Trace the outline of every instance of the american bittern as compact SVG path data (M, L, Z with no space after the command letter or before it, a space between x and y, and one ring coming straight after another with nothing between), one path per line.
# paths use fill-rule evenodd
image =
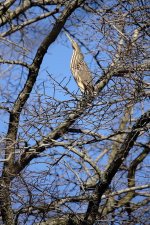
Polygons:
M87 94L93 95L94 89L92 81L92 76L90 71L87 65L84 61L84 57L80 49L78 44L65 32L66 35L70 41L72 45L73 51L73 52L70 65L71 71L74 78L80 89L82 93Z

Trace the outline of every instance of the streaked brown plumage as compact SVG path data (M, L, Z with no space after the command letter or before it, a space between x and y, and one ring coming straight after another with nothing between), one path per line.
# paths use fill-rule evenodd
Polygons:
M80 89L82 93L87 94L93 95L94 88L92 82L92 76L90 71L88 67L84 61L84 57L77 43L65 32L72 45L73 49L73 52L70 65L71 70L72 74Z

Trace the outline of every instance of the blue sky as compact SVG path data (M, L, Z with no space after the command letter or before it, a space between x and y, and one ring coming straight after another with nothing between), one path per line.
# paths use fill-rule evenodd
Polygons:
M71 73L70 68L70 63L72 52L72 48L69 42L69 41L66 40L66 46L65 46L56 40L49 48L47 53L44 58L44 60L41 67L41 72L43 69L48 71L58 82L63 80L66 76L66 82L71 76L71 81L69 84L69 89L72 90L77 90L78 88ZM62 41L59 37L57 38L61 41Z

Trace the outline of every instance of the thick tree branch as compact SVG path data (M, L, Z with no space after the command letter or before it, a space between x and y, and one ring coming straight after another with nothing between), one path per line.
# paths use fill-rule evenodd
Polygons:
M9 9L11 5L14 5L12 4L16 1L14 0L7 0L2 3L0 3L0 16L1 16Z
M4 186L5 187L1 186L1 193L3 193L3 197L1 197L2 213L3 220L6 225L12 225L14 220L13 216L13 212L11 204L11 201L9 193L9 187L12 177L13 179L16 175L16 169L14 164L15 156L14 151L15 153L15 142L17 135L20 114L24 105L28 99L35 83L37 78L40 67L43 59L46 53L48 48L55 40L59 34L65 23L68 18L71 14L83 1L79 1L75 0L70 4L66 7L60 16L56 21L53 28L49 33L45 39L43 41L38 49L32 64L30 67L28 77L23 89L20 93L17 99L14 104L14 106L11 113L10 114L9 125L7 134L6 139L6 143L5 158L2 175L3 177L1 183L4 182ZM32 1L26 1L23 3L24 7L28 8L30 6L31 2ZM12 19L16 16L13 11L13 13L10 13L10 19ZM21 12L17 12L15 13L18 14L22 12L21 8L17 10ZM8 156L11 156L9 160L7 162ZM1 20L2 24L6 21Z
M106 190L111 182L111 181L121 165L127 156L130 150L133 146L141 131L150 121L150 111L148 111L140 117L132 128L131 132L128 133L126 137L120 148L115 156L113 161L108 165L102 175L101 180L99 184L98 183L94 193L95 199L95 201L90 201L89 204L85 218L83 222L84 225L88 224L91 225L93 224L96 218L97 213L99 208L99 204L101 200L101 198L103 194Z
M12 26L10 30L6 31L1 34L1 37L5 37L19 30L20 30L25 27L40 20L44 19L55 14L59 12L59 8L54 9L53 11L45 13L32 19L30 19L26 21L21 24Z
M40 6L47 5L58 5L63 3L64 5L64 1L62 0L52 0L54 1L44 0L45 1L41 0L37 1L25 0L27 1L22 1L24 2L13 11L11 11L7 10L5 14L1 16L0 20L0 24L1 26L11 21L16 18L18 18L18 16L22 13L23 13L30 8L34 6L38 6L42 5ZM6 5L7 9L12 5L14 1L7 1L5 4L4 6L3 4L3 9L5 9L5 5ZM70 2L69 4L71 5L72 3ZM67 5L66 2L65 5ZM80 5L80 0L79 3Z
M56 22L52 30L43 41L38 49L32 64L30 67L28 77L23 89L20 93L17 99L14 104L14 107L11 114L10 115L10 121L9 125L7 138L13 141L15 141L16 138L20 114L23 107L29 97L32 90L34 84L35 84L38 74L43 58L46 53L49 46L54 42L65 23L67 19L71 14L78 6L78 1L75 1L67 7L56 21ZM8 153L6 150L6 158L10 150L8 147ZM11 162L11 165L13 165L13 157ZM80 3L82 2L84 1L80 1Z

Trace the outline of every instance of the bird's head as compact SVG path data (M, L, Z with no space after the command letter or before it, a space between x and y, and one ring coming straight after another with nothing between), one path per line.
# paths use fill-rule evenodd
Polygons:
M67 32L65 32L66 35L70 41L72 45L72 47L74 50L78 50L79 48L78 44L73 40Z

